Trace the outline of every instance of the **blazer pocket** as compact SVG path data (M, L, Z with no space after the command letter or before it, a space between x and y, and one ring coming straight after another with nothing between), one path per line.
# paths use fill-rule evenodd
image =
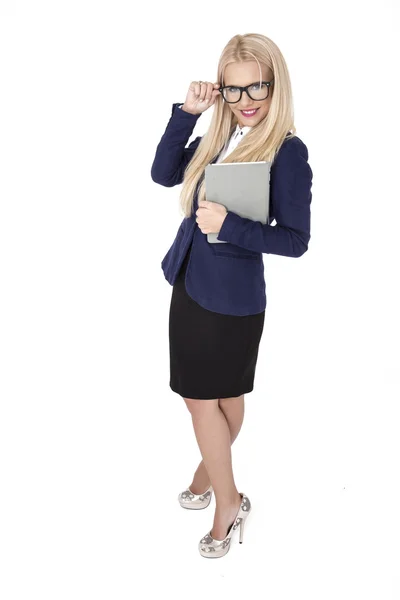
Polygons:
M232 258L245 259L256 260L260 258L260 253L251 251L230 243L210 243L213 252L216 257L227 258Z

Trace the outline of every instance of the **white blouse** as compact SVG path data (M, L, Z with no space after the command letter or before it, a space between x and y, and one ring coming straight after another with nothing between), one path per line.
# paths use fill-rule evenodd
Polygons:
M249 126L245 126L241 127L237 124L236 128L233 132L230 139L226 144L216 162L218 163L225 159L236 147L239 143L243 137L252 128Z
M218 158L215 162L218 163L225 159L236 147L239 143L243 137L252 128L249 126L245 126L241 127L237 124L236 128L233 132L230 139L225 145L220 154ZM180 108L184 105L182 104L177 107Z

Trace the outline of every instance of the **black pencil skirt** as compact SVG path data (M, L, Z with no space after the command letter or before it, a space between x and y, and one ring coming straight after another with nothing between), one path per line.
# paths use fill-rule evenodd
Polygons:
M209 399L236 397L253 390L254 379L259 347L264 325L265 311L253 315L239 316L221 314L203 308L188 295L185 286L185 274L191 250L190 246L173 287L171 298L169 317L170 381L170 388L184 398Z

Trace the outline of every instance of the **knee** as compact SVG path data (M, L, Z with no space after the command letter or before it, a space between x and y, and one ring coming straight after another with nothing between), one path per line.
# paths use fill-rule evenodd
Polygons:
M205 414L207 412L214 410L218 405L218 399L199 399L183 398L188 409L192 416L196 416Z

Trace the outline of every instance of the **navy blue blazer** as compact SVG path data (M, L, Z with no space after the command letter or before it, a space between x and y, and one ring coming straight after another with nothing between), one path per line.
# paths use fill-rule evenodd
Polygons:
M307 251L310 238L310 207L312 196L311 191L313 174L308 162L308 149L298 136L284 141L271 167L270 180L270 214L267 224L241 217L229 210L218 236L225 244L209 243L196 222L196 212L198 208L198 183L194 197L194 205L190 218L185 217L181 223L172 244L161 263L166 280L173 286L188 248L193 240L193 245L186 273L185 283L187 292L200 306L215 312L230 315L243 316L262 312L266 307L263 253L292 257L299 257ZM197 137L186 147L200 114L193 115L178 108L179 103L174 103L171 116L164 133L157 147L151 170L152 181L169 188L182 183L185 168L193 156L202 136ZM216 162L218 153L211 162ZM272 227L273 218L277 224Z

